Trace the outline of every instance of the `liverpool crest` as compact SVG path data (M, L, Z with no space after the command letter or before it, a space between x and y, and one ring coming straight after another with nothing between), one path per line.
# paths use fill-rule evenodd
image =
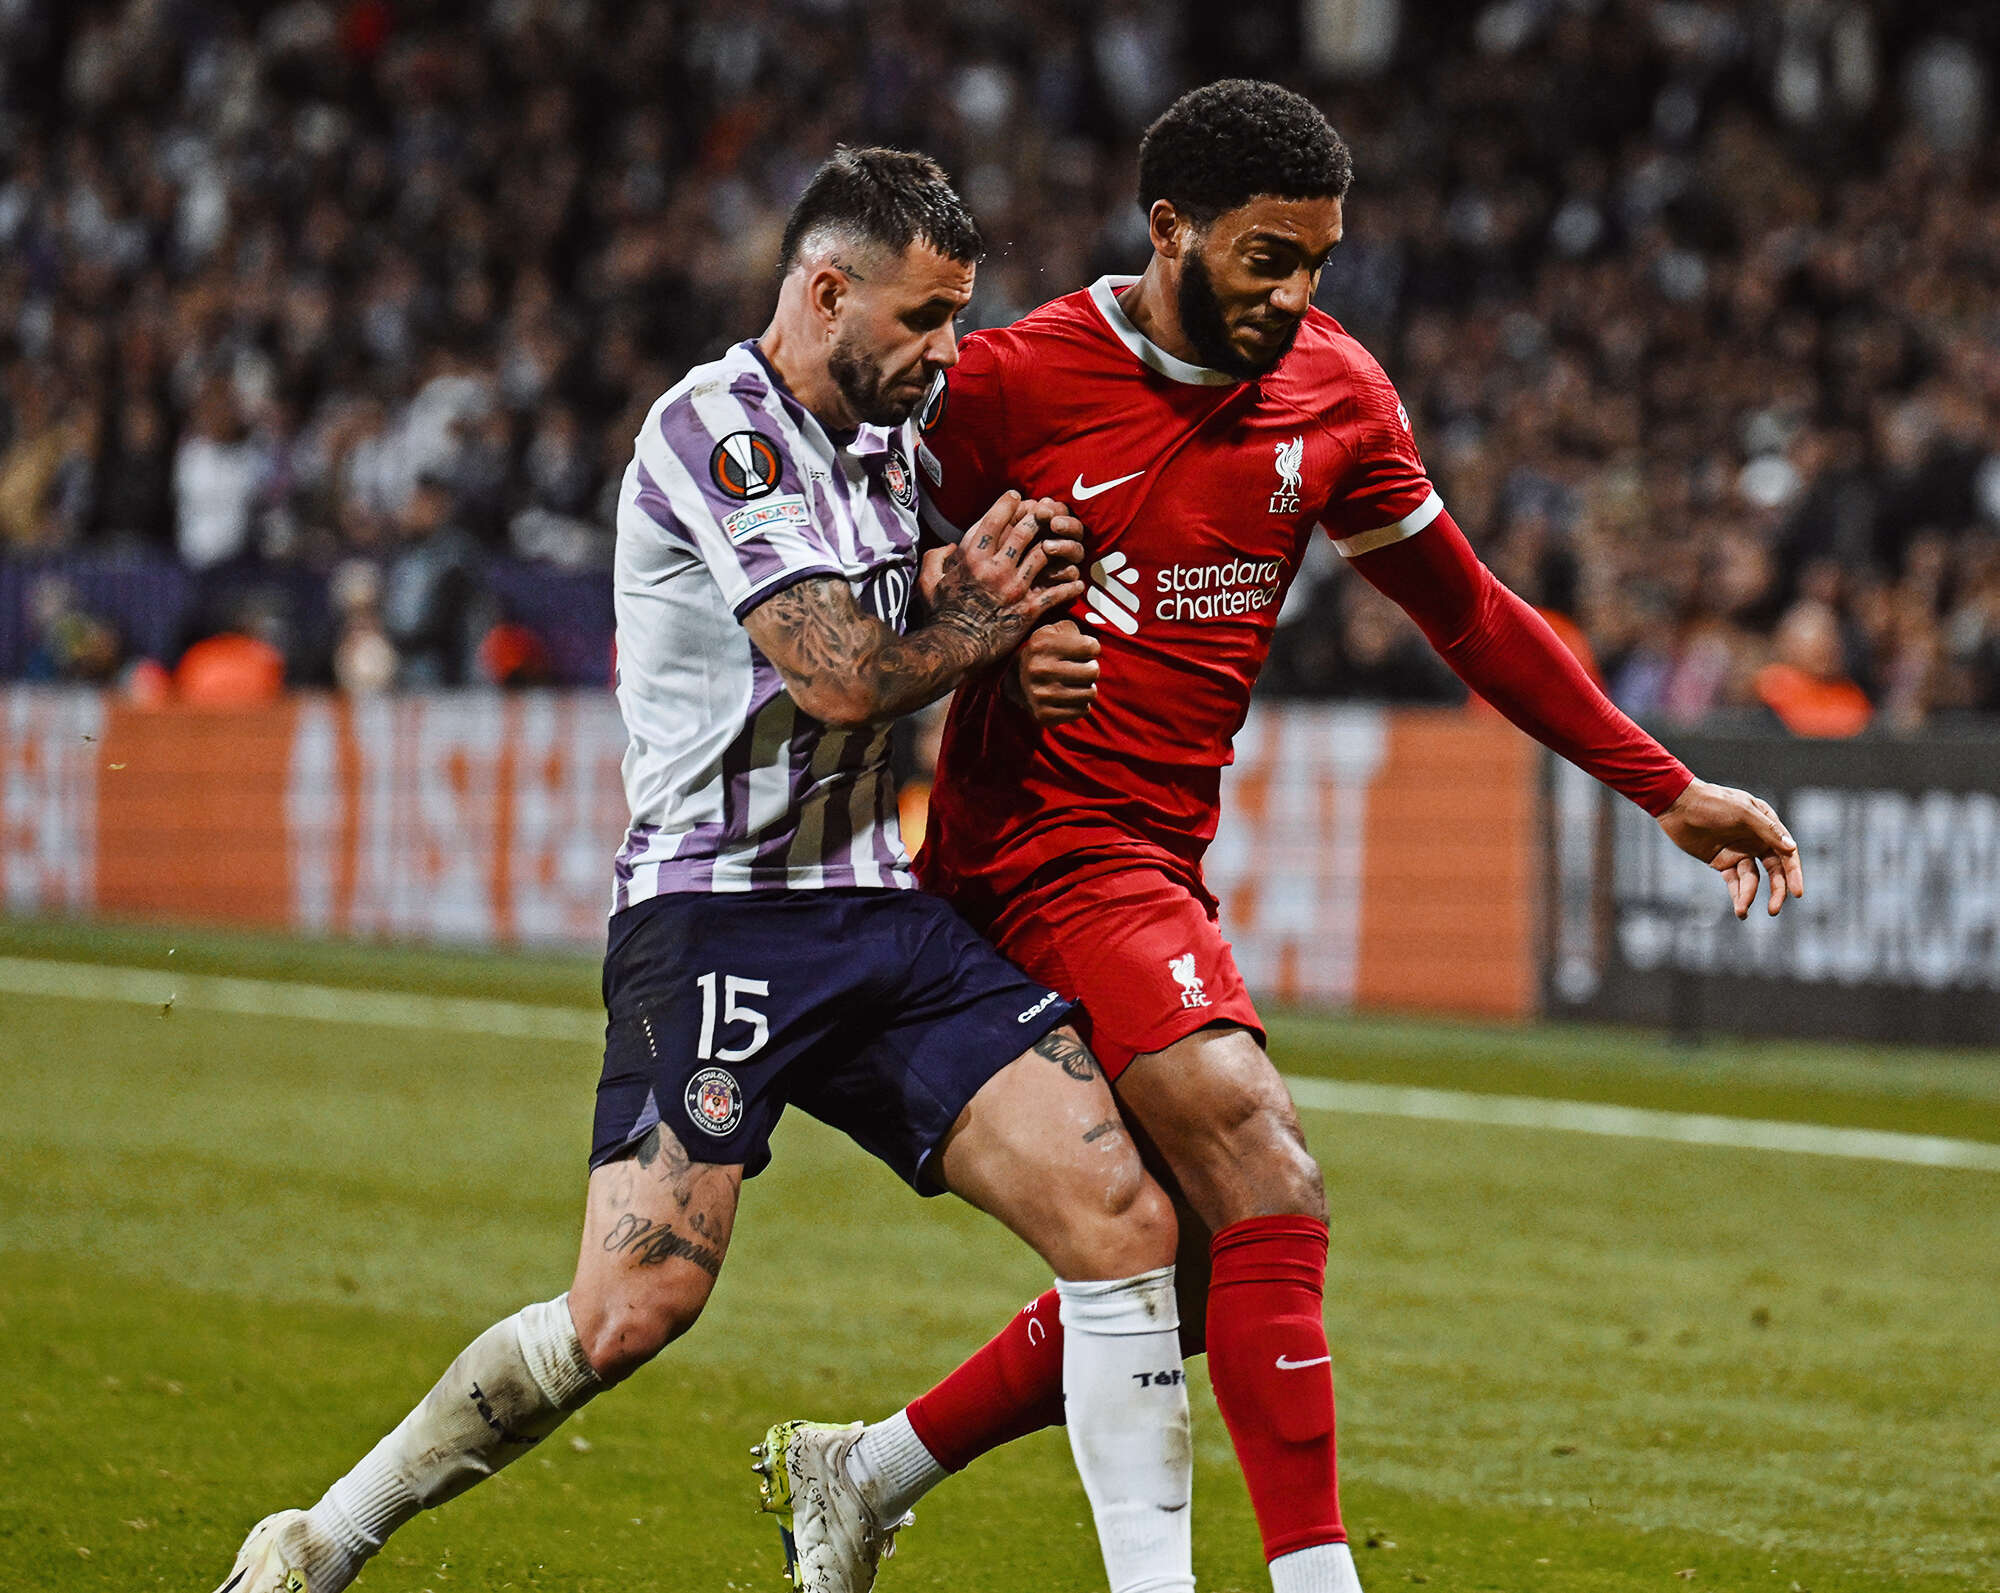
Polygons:
M1286 515L1298 513L1300 505L1303 454L1303 435L1275 445L1275 467L1280 481L1269 502L1270 513Z

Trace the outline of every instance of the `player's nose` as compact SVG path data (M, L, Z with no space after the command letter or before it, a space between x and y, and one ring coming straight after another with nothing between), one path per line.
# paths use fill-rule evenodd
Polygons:
M1303 317L1311 303L1313 284L1311 273L1300 271L1289 276L1272 291L1269 300L1272 307L1293 320Z
M955 323L949 321L932 333L925 346L924 356L927 366L934 370L948 369L956 365L959 359L957 332Z

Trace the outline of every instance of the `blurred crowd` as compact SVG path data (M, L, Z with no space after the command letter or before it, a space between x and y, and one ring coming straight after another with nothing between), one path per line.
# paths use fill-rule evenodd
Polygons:
M1322 282L1322 301L1379 352L1401 388L1447 503L1503 578L1546 609L1634 715L1674 725L1775 719L1805 734L1912 728L1948 714L2000 711L2000 191L1989 111L2000 16L1992 7L1865 6L1857 3L1544 5L1512 0L1479 9L1415 78L1334 92L1329 102L1358 151L1349 238ZM1287 617L1286 684L1307 693L1338 682L1375 695L1421 696L1447 689L1414 640L1358 581L1322 584Z
M1104 0L633 0L299 0L253 8L180 0L0 0L0 559L19 569L17 673L107 680L222 637L279 679L349 688L563 678L531 571L602 572L618 480L646 407L689 366L764 324L783 211L834 142L890 142L934 151L956 175L992 240L968 323L996 324L1146 254L1132 187L1137 133L1183 87L1226 72L1273 76L1315 93L1356 149L1347 241L1322 279L1321 302L1375 350L1399 384L1447 503L1503 577L1546 610L1632 713L1675 726L1744 714L1822 735L2000 708L2000 177L1991 122L1995 8L1821 0L1504 0L1454 7L1381 0ZM1298 695L1448 702L1457 690L1406 624L1320 550L1288 603L1267 687ZM81 558L172 560L191 595L171 641L141 660L131 619L92 609ZM569 647L601 679L609 654Z

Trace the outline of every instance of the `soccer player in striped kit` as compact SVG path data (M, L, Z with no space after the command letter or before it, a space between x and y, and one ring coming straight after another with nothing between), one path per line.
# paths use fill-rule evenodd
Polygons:
M997 1217L1041 1253L1059 1278L1069 1429L1114 1593L1190 1593L1189 1440L1175 1319L1175 1216L1122 1125L1104 1076L1068 1021L1072 1003L1009 965L940 899L917 890L899 839L888 755L889 723L1012 653L1031 626L1079 596L1077 526L1056 503L1004 491L932 571L925 622L905 630L920 565L909 417L957 352L952 320L970 298L980 235L936 165L916 154L842 150L816 174L786 227L779 307L764 335L689 373L647 416L619 497L615 587L630 829L618 857L604 979L608 1021L580 1258L569 1292L511 1316L475 1339L406 1419L308 1511L281 1511L252 1529L223 1593L337 1593L401 1524L524 1454L588 1399L633 1372L695 1322L729 1248L741 1183L769 1163L769 1136L788 1103L842 1129L925 1195L948 1190ZM785 1541L800 1586L827 1586L828 1565L873 1567L896 1522L804 1511ZM845 1467L860 1431L789 1422L760 1445L768 1505L792 1525L796 1480ZM890 1481L930 1462L910 1429L890 1422L871 1434L864 1465Z
M996 483L1061 495L1087 525L1089 587L1084 604L1028 641L1012 681L985 675L957 693L945 732L920 875L1034 975L1074 996L1122 1107L1184 1203L1180 1272L1185 1349L1202 1350L1257 1515L1274 1593L1359 1593L1336 1492L1334 1382L1323 1314L1329 1212L1323 1185L1200 873L1217 823L1220 777L1307 540L1324 533L1359 574L1403 606L1456 671L1515 723L1647 809L1678 845L1724 874L1740 917L1768 874L1772 913L1801 886L1797 850L1774 812L1749 794L1701 782L1605 698L1541 619L1481 566L1426 474L1396 390L1367 350L1311 304L1320 268L1341 237L1349 151L1313 104L1275 85L1232 79L1186 94L1145 135L1138 176L1153 252L1143 276L1107 279L967 342L962 360L927 406L918 462L927 519L940 536L970 522ZM894 1488L863 1478L869 1509L896 1520L925 1488L1007 1440L1063 1420L1061 1321L1047 1296L1014 1317L985 1348L892 1420L916 1434L933 1466ZM834 1587L863 1593L873 1575L857 1564Z

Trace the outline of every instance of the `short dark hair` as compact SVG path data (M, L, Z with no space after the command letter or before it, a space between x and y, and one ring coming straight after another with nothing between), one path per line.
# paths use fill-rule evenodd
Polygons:
M1146 212L1161 198L1203 225L1261 195L1293 200L1346 196L1353 177L1351 152L1321 111L1304 97L1270 82L1227 78L1184 94L1147 129L1139 150L1139 203Z
M936 162L924 154L885 148L841 147L817 170L787 218L781 246L781 269L788 270L797 262L802 241L821 228L834 228L898 254L920 240L945 257L965 263L975 263L983 253L983 240L977 223Z

